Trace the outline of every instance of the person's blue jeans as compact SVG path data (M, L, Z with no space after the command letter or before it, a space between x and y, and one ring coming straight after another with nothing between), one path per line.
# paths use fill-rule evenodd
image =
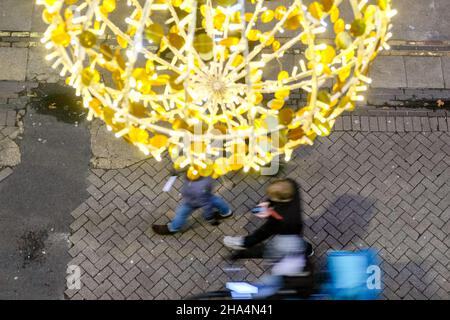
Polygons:
M178 207L176 214L174 218L168 225L168 227L171 232L176 232L182 229L188 219L194 210L198 209L200 207L193 207L188 204L184 202ZM219 214L226 215L230 210L228 204L221 198L213 194L208 204L204 206L203 216L206 220L210 220L214 218L214 209L218 209Z

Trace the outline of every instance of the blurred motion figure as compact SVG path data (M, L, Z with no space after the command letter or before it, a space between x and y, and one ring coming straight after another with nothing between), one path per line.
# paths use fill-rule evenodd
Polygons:
M244 237L240 236L236 237L232 237L228 236L224 238L224 244L229 247L236 250L242 250L232 255L236 258L249 258L263 255L264 245L259 245L265 240L272 236L279 235L289 235L303 237L302 206L299 187L295 180L289 179L277 180L271 183L267 188L267 198L251 211L258 217L266 219L266 222L259 228L251 234ZM306 254L310 256L313 252L311 244L306 242Z
M155 224L151 226L155 233L162 235L168 235L173 234L181 230L186 223L187 220L196 209L203 208L203 216L211 225L218 225L218 220L231 217L233 213L227 203L221 198L213 194L213 179L210 177L193 177L186 173L185 181L182 190L182 201L176 212L174 219L166 225L159 225Z

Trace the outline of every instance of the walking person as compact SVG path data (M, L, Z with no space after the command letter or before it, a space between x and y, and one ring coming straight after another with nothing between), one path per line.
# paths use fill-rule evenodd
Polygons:
M224 244L229 247L238 251L232 257L237 259L244 258L254 258L261 257L265 251L263 241L275 235L293 235L303 238L302 206L299 187L297 183L291 179L284 179L272 182L267 188L267 199L261 203L253 211L257 217L268 219L263 225L251 234L244 237L243 236L233 237L228 236L224 238ZM306 255L310 257L313 253L311 244L306 241Z
M189 178L189 175L186 175L185 182L182 189L182 201L176 212L174 219L169 223L165 225L152 225L152 228L155 233L162 235L167 235L174 234L180 231L186 223L188 219L196 209L203 208L203 217L212 225L219 225L218 219L219 220L231 217L233 213L227 203L221 198L213 194L213 179L210 177L195 177Z

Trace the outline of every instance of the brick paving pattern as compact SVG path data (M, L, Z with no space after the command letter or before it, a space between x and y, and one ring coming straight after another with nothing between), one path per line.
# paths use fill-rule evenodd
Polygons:
M382 260L384 299L450 299L450 293L450 142L450 124L446 118L363 117L343 117L337 124L335 132L328 137L318 139L314 146L299 149L291 162L282 168L280 176L294 177L303 187L306 237L315 244L317 260L321 261L327 250L353 249L370 247L378 249ZM270 179L266 177L237 174L220 179L216 189L233 206L235 216L216 227L205 225L199 213L195 213L186 232L173 236L163 237L153 234L150 227L152 223L165 223L171 218L178 203L181 184L179 179L169 193L161 192L171 166L168 162L149 160L125 169L115 170L90 170L88 191L91 197L71 213L73 217L70 254L73 258L70 264L82 266L82 290L66 290L67 297L73 299L176 299L207 290L218 290L227 280L247 279L251 281L263 275L265 265L260 261L242 262L243 271L231 272L225 258L230 251L220 243L224 235L244 234L256 228L260 221L248 214L248 210L262 197L266 185Z
M9 166L16 162L14 158L10 155L11 149L15 147L13 141L17 136L20 132L19 128L16 125L16 120L17 112L14 110L0 110L0 183L13 173L13 169Z

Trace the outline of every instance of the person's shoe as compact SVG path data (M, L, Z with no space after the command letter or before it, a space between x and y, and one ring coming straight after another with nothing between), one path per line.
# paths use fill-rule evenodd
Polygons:
M305 240L306 244L306 251L305 253L308 258L314 255L315 252L313 248L311 243Z
M220 223L219 218L218 220L215 216L215 218L209 220L205 220L208 221L206 222L213 226L217 226L221 224Z
M232 252L228 257L229 260L234 262L235 261L242 259L242 254L243 250L236 250Z
M233 216L233 211L231 209L225 214L221 214L218 212L217 211L216 218L217 219L221 220L229 218Z
M226 236L223 240L224 245L232 249L237 250L243 250L245 249L244 244L244 238L242 237L237 237Z
M167 225L154 225L156 224L152 225L152 228L154 232L160 235L171 235L176 233L171 231L170 231Z

